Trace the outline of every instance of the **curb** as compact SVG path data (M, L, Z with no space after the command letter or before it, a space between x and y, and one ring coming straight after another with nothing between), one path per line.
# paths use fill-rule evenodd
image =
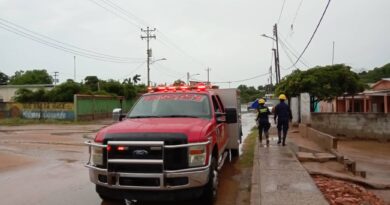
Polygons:
M253 164L252 175L251 184L250 205L260 205L261 194L260 191L260 167L259 148L259 141L257 137L256 138L256 142L255 147Z

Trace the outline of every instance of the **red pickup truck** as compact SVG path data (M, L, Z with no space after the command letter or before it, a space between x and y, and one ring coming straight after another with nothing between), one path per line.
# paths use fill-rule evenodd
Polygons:
M89 147L90 154L89 161L86 165L89 170L90 179L96 186L96 191L102 199L120 199L156 201L177 200L193 198L200 198L211 203L216 198L218 185L218 173L227 157L238 156L238 151L241 135L239 92L235 89L210 89L203 85L192 87L184 86L151 88L148 93L142 95L132 108L130 112L125 115L118 108L114 113L118 118L118 122L104 128L98 132L93 142L85 142Z

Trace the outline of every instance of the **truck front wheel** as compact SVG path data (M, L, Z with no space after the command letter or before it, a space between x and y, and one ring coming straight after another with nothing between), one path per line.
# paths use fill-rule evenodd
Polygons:
M105 192L101 190L102 188L101 186L97 185L96 185L96 191L101 199L104 201L112 201L116 199L112 197L109 197L111 196L107 193L103 193Z
M218 177L218 172L217 168L218 166L217 161L215 157L212 157L211 166L210 164L209 180L205 187L204 188L203 192L202 199L206 204L213 204L217 197L218 186L219 182Z

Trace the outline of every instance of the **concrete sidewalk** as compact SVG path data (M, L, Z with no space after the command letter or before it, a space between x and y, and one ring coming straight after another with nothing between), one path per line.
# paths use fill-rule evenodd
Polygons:
M254 164L252 175L251 205L310 205L314 204L319 205L324 205L328 204L310 176L302 166L288 146L283 147L276 144L276 138L278 137L273 136L268 147L257 142L255 151Z

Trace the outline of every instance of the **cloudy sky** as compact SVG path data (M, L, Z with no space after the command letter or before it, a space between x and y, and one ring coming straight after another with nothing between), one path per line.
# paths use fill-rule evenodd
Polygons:
M151 65L151 81L157 83L172 82L177 79L186 80L186 73L189 72L193 80L207 80L206 68L211 68L210 81L217 82L223 87L235 87L241 84L257 86L266 84L269 77L268 72L271 62L273 40L260 36L264 34L272 36L272 26L279 21L280 40L281 76L285 76L293 70L292 63L304 48L315 28L328 1L322 0L130 0L0 0L0 71L10 75L19 70L45 69L51 74L58 71L60 82L74 78L74 56L76 56L76 80L80 81L90 75L95 75L99 78L120 80L140 73L142 82L146 82L146 42L139 37L144 34L140 29L149 26L158 30L154 33L158 39L150 41L154 60L166 58L166 61L157 61ZM297 67L304 69L318 65L327 65L332 63L332 42L335 42L335 63L344 63L353 67L356 71L378 67L390 62L390 23L390 0L332 0L320 27L311 44Z

